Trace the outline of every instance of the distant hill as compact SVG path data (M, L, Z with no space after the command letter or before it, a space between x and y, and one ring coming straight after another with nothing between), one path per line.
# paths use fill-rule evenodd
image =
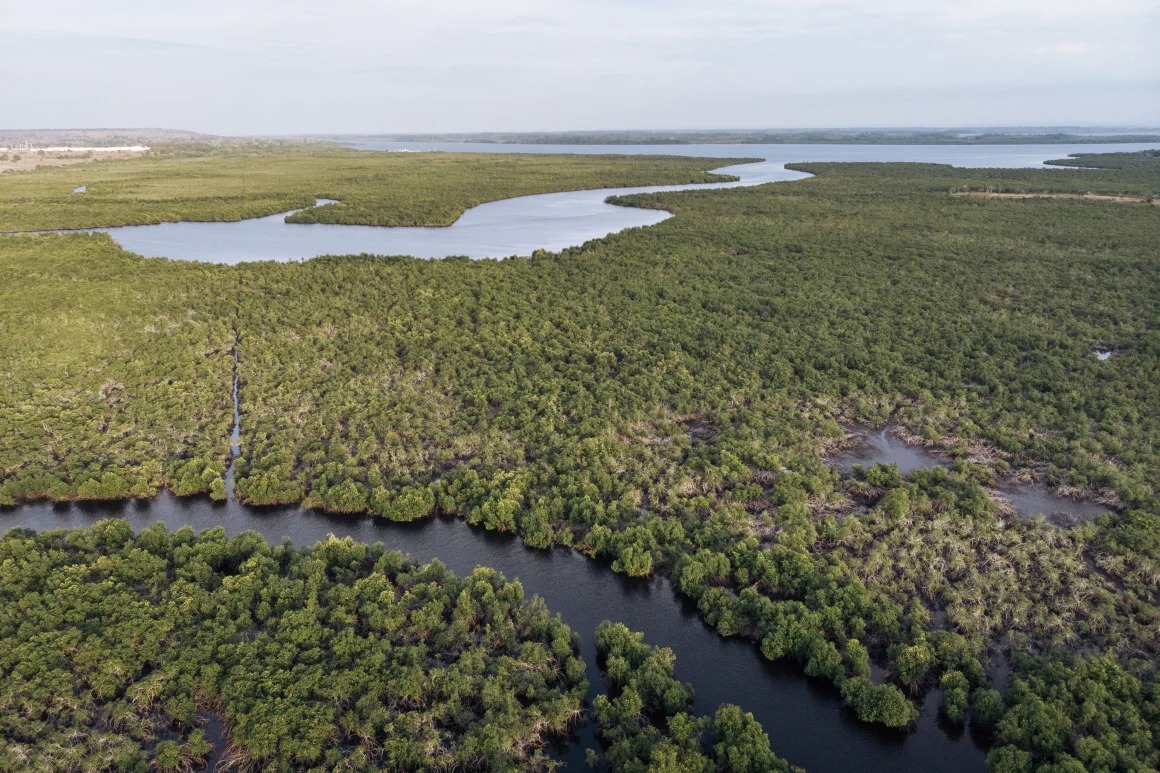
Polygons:
M34 146L61 146L109 147L194 142L200 143L221 141L226 138L189 131L152 128L106 128L98 129L0 129L0 146L16 146L27 144Z

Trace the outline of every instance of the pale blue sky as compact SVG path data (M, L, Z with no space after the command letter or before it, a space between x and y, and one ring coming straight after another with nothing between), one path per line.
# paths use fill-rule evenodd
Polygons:
M712 0L341 0L205 0L180 4L163 0L45 0L31 4L5 0L0 28L0 128L152 126L230 134L265 133L863 126L1066 124L1160 125L1160 4L1154 0Z

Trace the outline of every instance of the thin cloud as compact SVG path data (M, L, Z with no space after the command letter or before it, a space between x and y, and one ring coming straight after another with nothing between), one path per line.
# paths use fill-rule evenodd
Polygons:
M1077 42L1063 42L1055 44L1040 46L1031 50L1038 55L1054 55L1070 57L1076 57L1085 56L1091 53L1093 48L1090 44Z

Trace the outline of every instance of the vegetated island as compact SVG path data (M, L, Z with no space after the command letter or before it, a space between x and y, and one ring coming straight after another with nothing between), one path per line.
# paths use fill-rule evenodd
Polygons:
M938 687L947 719L992 732L991 766L1000 771L1048 765L1135 769L1159 766L1157 661L1160 427L1156 208L1080 198L996 199L953 195L970 189L1153 197L1160 186L1160 160L1153 154L1110 154L1065 160L1079 170L979 170L924 164L802 164L817 177L795 183L626 197L625 204L668 208L676 217L557 253L503 261L436 261L360 256L235 267L147 260L123 252L105 235L43 235L0 238L6 281L0 290L0 499L9 504L38 499L146 497L163 485L184 496L216 489L228 460L234 354L238 356L243 431L236 492L254 504L286 502L407 521L442 512L521 537L528 546L571 545L632 576L666 572L722 635L753 639L768 659L796 662L813 678L831 681L862 720L904 728L917 716L912 701ZM888 418L953 459L953 466L911 472L876 466L844 479L824 463L849 421L880 424ZM1066 531L1013 516L988 495L991 486L1013 474L1114 503L1108 516ZM986 665L994 657L1011 659L1011 685L994 685ZM471 157L420 156L472 170ZM1105 363L1091 354L1099 348L1118 352Z

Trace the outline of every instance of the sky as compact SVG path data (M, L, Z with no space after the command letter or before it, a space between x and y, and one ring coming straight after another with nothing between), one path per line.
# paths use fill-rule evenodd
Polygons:
M226 134L261 134L838 127L863 126L1160 125L1160 2L1156 0L465 0L100 0L0 1L0 129L158 127Z

